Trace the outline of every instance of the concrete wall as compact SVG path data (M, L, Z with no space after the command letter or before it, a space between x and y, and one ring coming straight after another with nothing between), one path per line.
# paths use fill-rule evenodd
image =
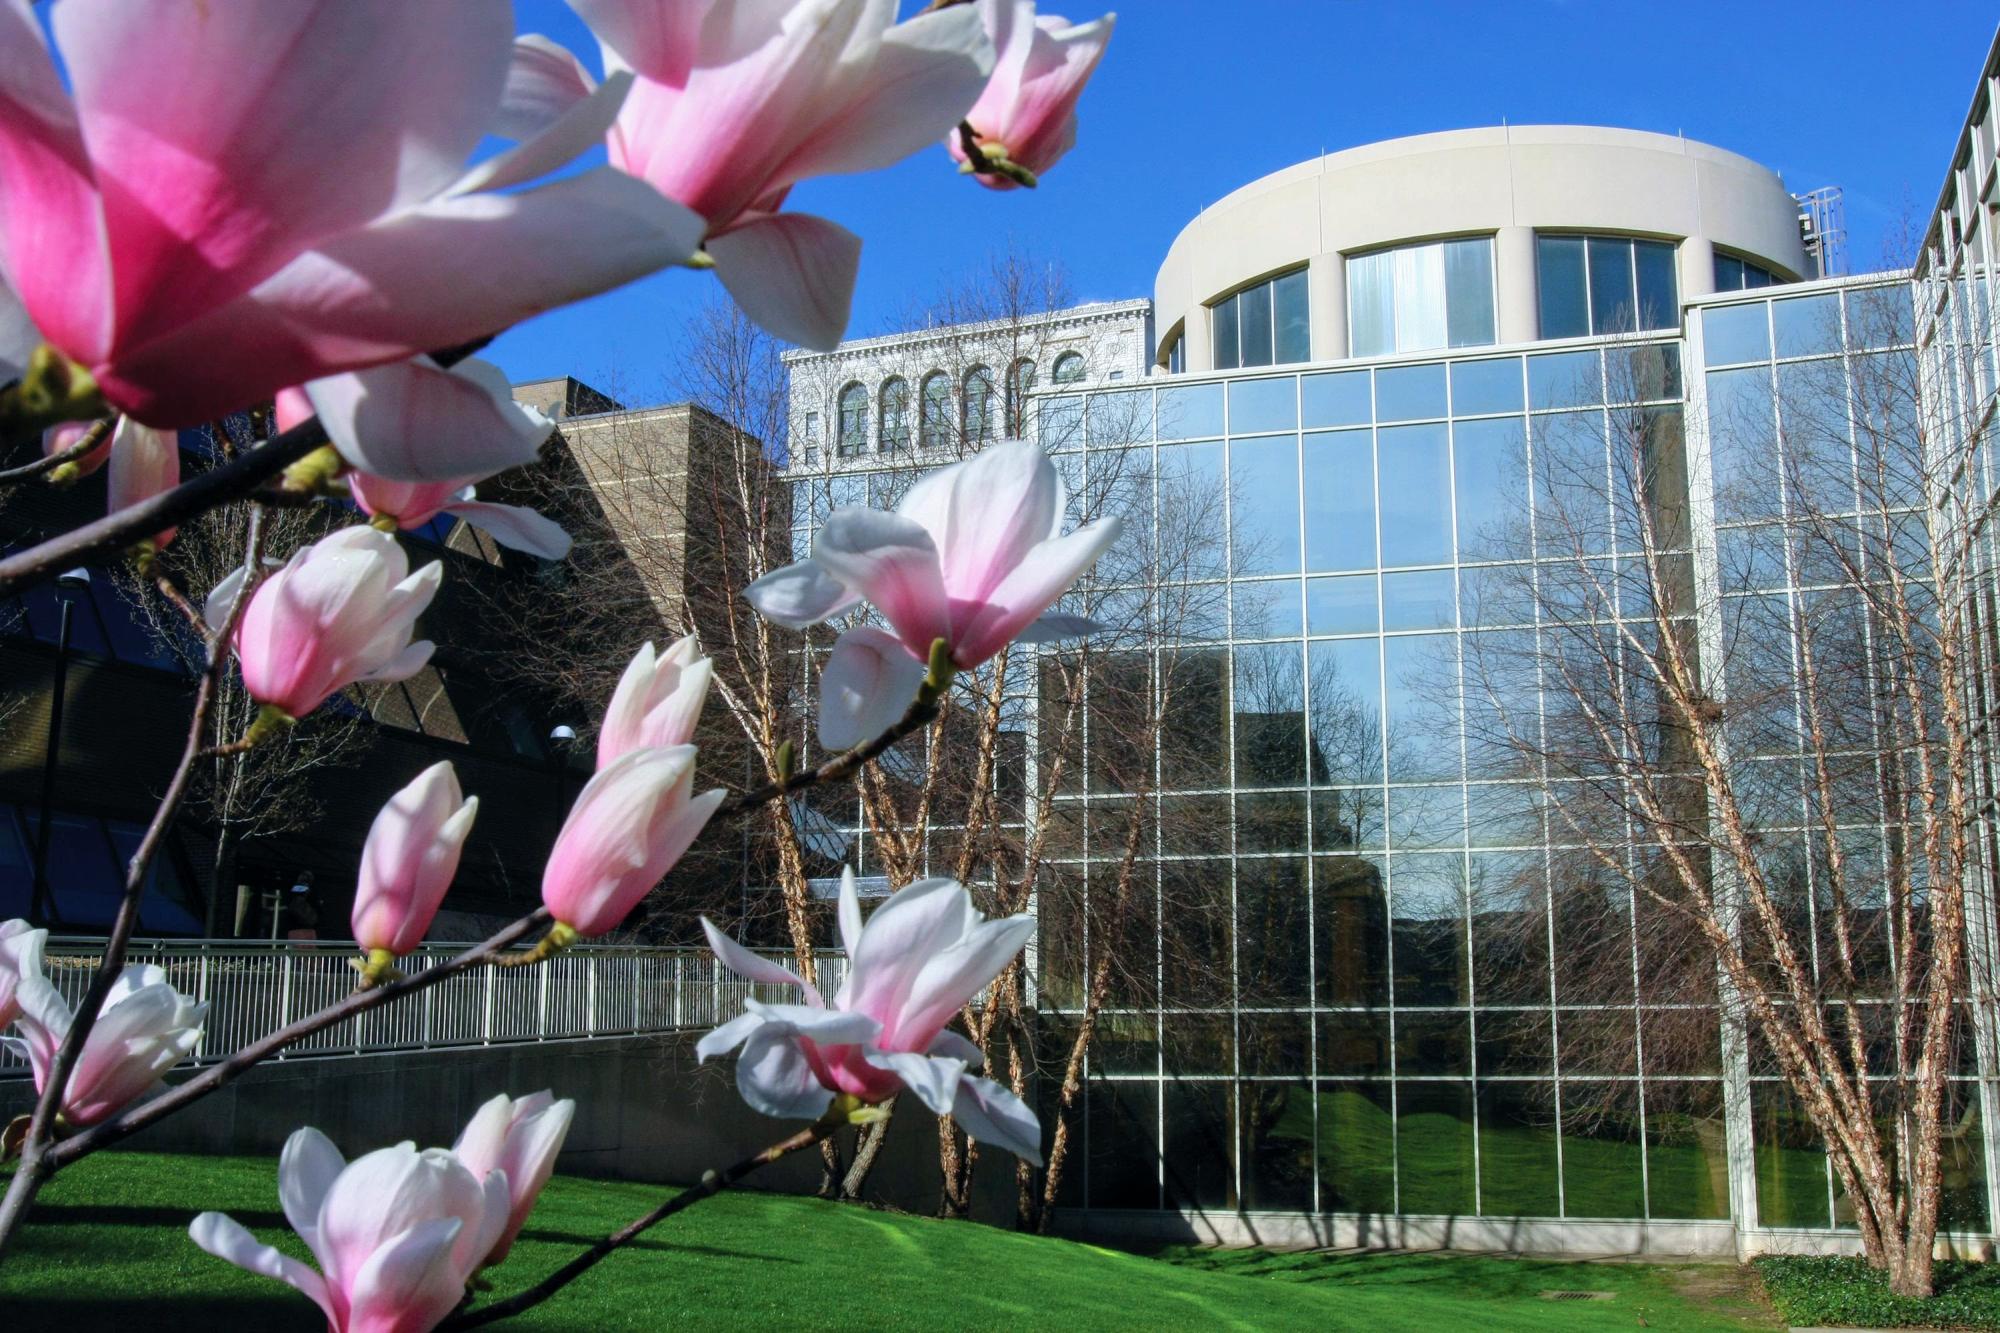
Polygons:
M292 1130L307 1123L324 1131L349 1158L402 1139L448 1147L479 1104L499 1091L522 1095L545 1087L577 1101L579 1108L558 1169L567 1174L671 1183L693 1183L707 1169L724 1167L804 1127L800 1122L769 1120L748 1109L735 1090L731 1060L696 1066L692 1049L698 1033L668 1036L302 1060L268 1064L127 1142L137 1150L275 1156ZM936 1118L911 1099L903 1098L871 1180L869 1198L915 1212L934 1213L939 1195ZM1011 1224L1014 1192L1011 1158L990 1156L975 1173L980 1219ZM761 1170L745 1186L808 1194L819 1186L821 1159L808 1151ZM33 1088L25 1079L0 1080L0 1123L31 1108Z
M1794 203L1779 175L1739 155L1676 136L1585 126L1516 126L1453 131L1385 141L1309 160L1254 181L1207 208L1178 235L1156 276L1155 324L1161 348L1184 327L1187 371L1214 369L1206 304L1273 273L1307 264L1311 305L1311 360L1326 361L1348 356L1345 256L1405 241L1481 234L1495 237L1497 337L1504 345L1537 337L1533 235L1536 229L1630 234L1679 241L1680 293L1684 299L1713 291L1713 253L1718 246L1794 278L1806 271Z

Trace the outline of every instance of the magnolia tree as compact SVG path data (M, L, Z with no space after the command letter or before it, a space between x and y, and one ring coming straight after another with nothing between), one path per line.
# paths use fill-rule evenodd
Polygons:
M111 513L0 560L0 596L91 559L127 559L185 614L205 650L185 746L136 854L92 984L72 1007L43 974L44 930L0 922L0 1029L31 1065L39 1098L3 1140L14 1165L0 1209L0 1257L50 1176L188 1106L304 1037L482 966L529 966L618 926L657 890L703 827L847 775L931 721L954 679L1022 639L1083 636L1093 624L1049 610L1118 535L1115 520L1069 532L1053 465L1028 444L1008 444L921 481L893 514L855 508L832 515L810 560L760 579L747 600L787 627L866 605L885 626L848 629L825 666L824 762L736 795L697 791L694 736L708 672L697 642L638 650L607 709L595 766L544 863L541 906L439 966L400 975L447 893L478 812L447 763L418 774L379 814L364 845L354 913L356 992L164 1087L208 1017L155 968L124 963L149 869L199 764L219 754L289 744L293 725L357 682L402 680L425 668L434 646L414 632L445 575L437 562L414 569L396 533L449 510L515 547L557 559L569 542L546 518L468 495L471 484L533 460L552 427L471 352L517 321L673 266L712 270L747 317L780 337L825 349L844 333L861 241L833 223L782 208L798 181L881 168L939 142L983 186L1030 187L1074 142L1076 102L1110 35L1110 18L1080 26L1036 13L1030 0L941 1L899 23L891 0L571 0L600 43L603 77L546 37L516 35L506 2L412 5L403 0L261 0L226 6L59 0L44 27L27 0L0 0L0 445L41 455L6 472L8 482L107 465ZM468 1284L508 1252L552 1167L576 1108L547 1094L489 1100L450 1150L402 1144L352 1160L311 1127L288 1140L279 1167L283 1212L318 1267L292 1259L215 1212L191 1220L196 1245L311 1297L335 1329L473 1326L535 1306L653 1224L781 1156L877 1118L905 1089L974 1138L1037 1161L1042 1134L1012 1090L975 1074L979 1050L948 1025L1023 947L1027 917L983 918L954 880L913 883L864 921L850 883L838 919L854 967L834 998L709 928L710 944L732 970L799 990L799 1003L759 1004L702 1041L704 1057L736 1051L738 1083L750 1105L808 1128L668 1199L526 1291L473 1305ZM175 576L176 529L212 508L249 503L240 564L196 605ZM185 480L173 432L275 402L276 433ZM350 520L278 564L266 555L270 508L306 504ZM210 745L212 711L232 671L257 709L237 738ZM600 143L608 165L556 175ZM512 146L471 162L489 133Z

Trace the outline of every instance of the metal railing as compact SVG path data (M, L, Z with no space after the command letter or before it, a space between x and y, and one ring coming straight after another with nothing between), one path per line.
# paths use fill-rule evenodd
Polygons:
M711 1028L741 1013L745 998L797 1003L794 988L746 982L723 968L707 950L626 946L577 946L536 966L516 969L474 968L449 978L412 998L384 1006L311 1035L273 1058L286 1059L650 1034ZM219 1060L255 1039L338 1001L354 991L353 945L310 942L136 940L128 951L128 962L160 965L178 991L210 1005L204 1032L192 1058L199 1064ZM44 972L74 1006L87 990L102 948L100 940L51 939ZM430 943L398 964L407 974L423 971L463 951L465 944ZM845 972L844 956L816 954L821 988L831 995ZM0 1048L0 1078L27 1074L27 1064Z

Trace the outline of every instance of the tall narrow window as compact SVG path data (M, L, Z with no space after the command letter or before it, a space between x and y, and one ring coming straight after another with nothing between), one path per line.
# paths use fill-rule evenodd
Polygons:
M909 387L906 380L899 376L893 376L883 384L880 394L880 414L881 448L885 451L905 450L910 445L910 426L908 418Z
M868 397L866 389L857 382L844 387L838 398L839 434L838 452L844 458L865 452L867 444L868 424Z
M1080 352L1068 351L1058 356L1054 362L1052 377L1055 384L1069 384L1079 382L1085 377L1086 370L1084 357Z
M1669 242L1610 236L1543 235L1536 238L1541 337L1550 338L1614 334L1676 327L1679 317L1675 245Z
M963 392L963 433L965 441L973 443L991 440L993 428L992 411L994 392L992 372L986 366L975 366L965 376Z
M1452 347L1486 345L1495 342L1492 243L1490 236L1412 245L1350 257L1346 262L1349 302L1350 351L1356 356L1369 356Z
M932 372L925 377L922 383L921 419L919 425L919 443L922 448L935 448L945 443L949 434L951 414L951 390L949 378L942 372Z
M1035 384L1036 368L1033 360L1023 359L1015 362L1010 370L1007 384L1006 433L1011 438L1025 438L1027 400Z

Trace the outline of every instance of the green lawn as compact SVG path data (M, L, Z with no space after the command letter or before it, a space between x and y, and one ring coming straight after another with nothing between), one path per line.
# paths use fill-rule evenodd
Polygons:
M1056 1240L793 1198L743 1193L721 1196L667 1222L515 1326L541 1329L766 1328L1153 1328L1440 1330L1724 1329L1771 1326L1739 1295L1736 1270L1416 1255L1283 1254L1172 1249L1146 1257ZM0 1273L0 1306L8 1332L145 1328L313 1329L319 1316L303 1297L203 1255L185 1237L186 1222L201 1208L222 1208L266 1238L302 1255L278 1212L273 1160L175 1158L121 1153L96 1157L56 1179ZM552 1183L510 1260L494 1276L501 1292L522 1287L661 1197L660 1187L559 1178ZM1613 1291L1612 1301L1559 1303L1540 1298L1548 1289Z

